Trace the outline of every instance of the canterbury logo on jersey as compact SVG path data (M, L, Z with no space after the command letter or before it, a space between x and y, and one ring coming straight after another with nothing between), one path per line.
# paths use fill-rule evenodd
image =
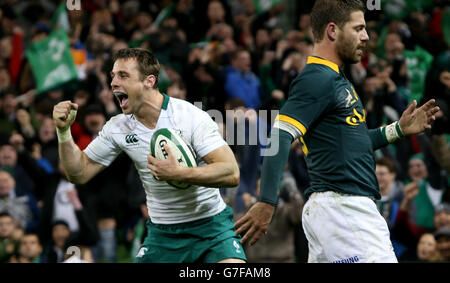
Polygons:
M135 143L136 143L140 140L137 139L137 135L135 134L128 134L130 135L126 135L125 138L126 143L130 144Z

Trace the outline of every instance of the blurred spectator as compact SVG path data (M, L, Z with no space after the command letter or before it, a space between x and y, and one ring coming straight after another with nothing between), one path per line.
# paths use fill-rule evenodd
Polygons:
M413 260L416 258L415 251L419 240L422 235L427 232L431 233L449 225L450 226L450 203L442 203L437 206L434 212L433 221L433 228L429 228L418 226L410 219L409 212L412 204L419 191L419 189L416 183L410 183L404 187L404 198L401 203L396 217L396 221L392 231L395 233L396 237L407 249L399 260Z
M51 227L51 240L45 244L41 262L54 263L62 262L65 258L64 257L68 247L78 245L88 246L91 247L95 245L98 239L97 229L92 225L85 210L77 197L76 194L72 194L69 198L74 207L79 224L79 228L78 232L71 232L69 225L65 220L54 220Z
M15 190L16 186L16 183L13 177L8 171L0 170L0 211L8 212L19 224L25 231L36 231L39 221L40 212L36 200L32 194L28 193L20 194Z
M281 90L285 93L289 93L289 88L292 82L298 74L302 71L306 64L306 57L301 54L301 53L297 51L292 51L285 59L282 65L280 74L281 78L280 85Z
M40 263L40 257L43 250L41 244L40 244L38 235L33 233L27 233L22 236L19 244L18 251L17 255L11 258L10 263Z
M434 235L436 239L437 243L437 249L440 254L446 262L450 261L450 226L446 226L438 230Z
M168 95L171 97L177 98L179 99L186 100L186 94L187 92L186 87L184 83L181 79L177 79L179 80L172 81L169 86L167 91L167 95Z
M369 76L363 81L362 94L362 98L367 110L367 124L369 128L375 128L380 127L383 123L387 124L398 119L406 108L406 106L401 97L398 93L396 84L393 81L390 76L392 72L392 66L386 66L383 70L378 72L376 76Z
M16 113L18 103L17 101L15 92L11 89L6 89L4 93L0 97L0 126L1 126L0 130L0 134L7 137L14 131L17 126ZM0 69L0 82L1 80L1 71Z
M252 70L254 73L259 75L259 68L263 60L267 53L266 52L270 51L271 44L271 40L269 30L266 28L261 28L256 31L254 48L251 54Z
M306 36L310 39L312 40L313 38L312 28L311 23L311 19L310 14L304 13L306 14L302 14L299 16L298 27L300 31L304 37Z
M226 23L227 19L227 14L225 6L225 1L213 0L209 0L211 1L207 1L206 14L206 18L202 16L201 20L199 18L199 23L202 23L202 24L197 27L199 28L197 31L199 36L197 40L203 40L208 37L208 34L211 33L217 24ZM201 1L196 1L195 5L196 4ZM205 21L204 23L201 22Z
M442 259L438 250L437 249L437 243L435 238L433 234L429 233L424 233L420 238L419 242L417 246L417 256L418 260L426 262L434 262L442 260Z
M440 111L436 115L436 120L433 125L431 132L432 134L439 135L449 133L450 125L450 76L450 51L447 51L440 54L435 60L432 67L427 76L425 91L422 101L433 98L436 99L436 104L440 107Z
M17 222L13 218L8 212L0 211L0 263L4 263L9 262L10 259L16 251L18 243L20 237L17 237L15 231L17 226Z
M403 57L404 44L402 42L401 36L396 32L391 32L387 34L386 39L384 45L385 52L384 57L389 60L392 61L397 60L401 60Z
M66 243L69 238L70 234L69 226L66 222L61 220L62 221L55 221L52 226L52 238L51 242L44 247L43 258L43 262L50 263L59 263L63 261L65 251Z
M88 106L80 113L82 117L81 119L81 123L75 122L72 126L72 134L74 138L75 143L79 146L81 150L85 149L90 142L96 137L106 122L106 118L102 109L99 105L93 104Z
M295 180L289 171L284 171L280 191L280 196L275 214L272 219L271 225L272 229L268 230L267 234L261 238L258 242L251 246L246 246L245 250L248 262L259 263L277 262L280 263L292 263L296 262L295 245L295 229L298 229L301 222L302 210L304 201L296 185ZM247 211L254 203L259 196L260 178L257 183L256 192L256 198L249 195L244 195L245 202Z
M31 122L31 115L26 110L22 109L18 109L16 112L17 120L19 124L18 128L20 133L21 133L27 138L33 138L35 135L35 130Z
M433 155L441 167L442 169L446 171L449 176L450 174L450 146L443 135L438 135L440 136L432 136L431 141L432 139L432 151Z
M197 102L202 102L203 109L216 109L220 111L224 111L224 105L227 98L224 88L224 78L221 73L220 65L217 62L221 60L222 56L215 51L219 48L216 41L205 44L197 44L190 51L187 62L186 79L185 79L187 90L187 100L192 103Z
M4 66L0 66L0 92L4 92L7 88L11 86L11 80L10 75L7 68Z
M225 76L225 89L228 99L239 98L245 102L245 107L252 108L256 110L260 108L261 104L261 100L264 95L259 78L251 71L251 60L250 53L244 49L239 49L232 55L231 64L232 65L227 68Z
M57 171L59 159L58 154L58 147L56 135L56 130L53 119L49 117L44 117L40 125L38 133L37 142L34 143L32 148L35 155L34 157L38 160L42 158L46 160L51 164L53 171Z
M35 185L30 177L30 175L18 162L18 158L17 153L13 146L9 144L5 144L0 146L0 169L3 170L8 171L13 177L15 181L15 195L22 195L35 192Z
M395 218L401 201L403 197L403 191L402 193L403 185L398 181L396 181L396 173L394 160L388 157L384 157L376 161L376 170L375 170L379 186L381 197L381 199L376 201L377 207L381 214L386 220L390 229L392 228L395 222Z
M427 180L428 176L428 171L424 161L423 154L417 154L410 157L409 164L408 174L411 181L415 183L419 190L417 195L414 199L410 212L412 221L416 223L418 226L430 228L434 228L433 220L434 210L437 205L441 203L443 192L443 190L439 190L432 187Z

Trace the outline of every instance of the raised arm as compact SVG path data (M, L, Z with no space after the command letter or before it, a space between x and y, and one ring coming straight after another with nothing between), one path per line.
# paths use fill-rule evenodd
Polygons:
M57 131L58 143L59 157L61 161L68 180L75 184L83 184L87 182L106 167L91 160L87 156L75 143L71 135L70 127L75 119L78 108L78 105L69 101L63 101L54 106L53 117Z

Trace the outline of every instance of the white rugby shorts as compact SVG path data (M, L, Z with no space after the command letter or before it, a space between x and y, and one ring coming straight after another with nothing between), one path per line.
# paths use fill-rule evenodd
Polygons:
M341 194L330 191L325 192L313 193L303 208L302 223L305 234L308 240L309 253L308 262L313 263L396 263L397 261L390 238L390 233L386 221L377 210L375 202L368 197Z

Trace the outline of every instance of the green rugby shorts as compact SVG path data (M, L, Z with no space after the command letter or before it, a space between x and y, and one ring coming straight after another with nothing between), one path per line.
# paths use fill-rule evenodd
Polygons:
M225 259L232 258L246 260L244 250L240 242L240 236L235 234L232 208L227 206L223 211L213 216L207 218L185 223L165 225L166 224L157 224L147 221L148 234L146 238L133 262L142 263L214 263Z

